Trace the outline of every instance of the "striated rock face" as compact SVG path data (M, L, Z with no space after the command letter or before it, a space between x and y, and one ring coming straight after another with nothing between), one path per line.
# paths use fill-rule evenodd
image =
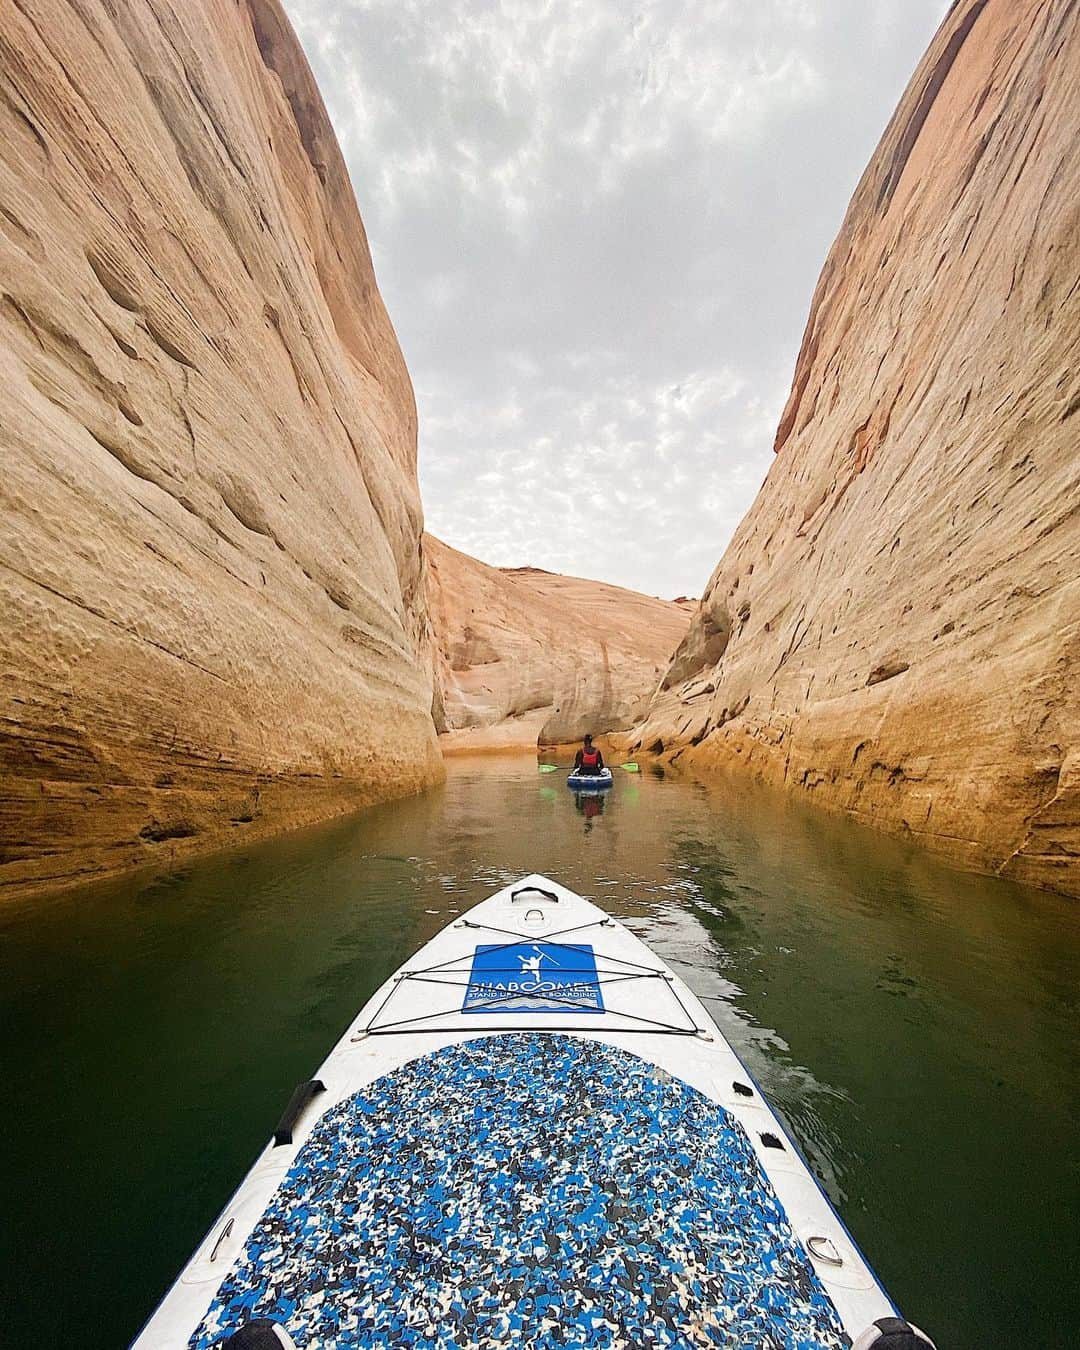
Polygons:
M920 65L858 188L818 284L769 476L715 573L638 738L666 756L706 767L739 764L888 830L905 832L971 866L1080 894L1080 161L1074 144L1080 111L1080 9L1070 0L958 0Z
M608 585L529 568L507 570L489 567L426 535L431 616L438 643L438 688L436 719L446 749L480 749L562 743L578 739L587 730L599 735L628 728L643 714L669 657L685 633L690 616L682 606Z
M420 787L441 773L433 726L411 384L378 292L348 176L310 72L276 0L0 0L0 791L0 893L92 875L265 831Z

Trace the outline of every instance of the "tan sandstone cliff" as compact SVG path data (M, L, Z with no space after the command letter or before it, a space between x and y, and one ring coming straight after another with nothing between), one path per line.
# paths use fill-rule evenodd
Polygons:
M243 837L421 787L441 773L433 726L412 387L379 293L346 170L308 66L276 0L0 0L0 894L85 877Z
M446 750L492 749L566 743L588 731L602 735L630 727L643 714L670 656L686 632L689 616L683 606L602 583L558 575L534 568L501 569L485 565L426 535L431 617L438 643L436 719Z
M920 65L857 190L818 284L768 479L717 569L638 739L680 762L706 767L738 764L886 829L911 835L968 865L1080 894L1080 154L1080 7L1068 0L958 0Z

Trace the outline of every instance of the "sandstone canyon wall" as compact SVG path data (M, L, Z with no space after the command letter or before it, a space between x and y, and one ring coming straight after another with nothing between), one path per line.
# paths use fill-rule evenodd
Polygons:
M379 293L346 170L308 66L276 0L0 0L0 764L0 893L69 881L251 835L421 787L441 773L431 714L431 668L415 468L416 423L411 384Z
M1068 0L957 0L910 84L860 184L818 283L768 479L720 563L638 739L669 758L706 767L740 764L875 825L913 836L969 866L1080 894L1080 154L1080 7Z
M599 736L628 728L643 715L670 657L686 631L690 616L685 607L613 586L533 569L501 569L485 565L426 535L431 618L438 644L436 721L446 750L492 749L566 743L589 731Z

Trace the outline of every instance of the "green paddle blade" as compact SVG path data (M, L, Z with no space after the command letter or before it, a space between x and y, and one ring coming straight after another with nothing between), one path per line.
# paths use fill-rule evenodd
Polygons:
M541 764L537 767L540 773L548 773L558 771L559 766L552 764Z
M635 762L629 762L618 766L629 773L636 773L640 772L639 765Z

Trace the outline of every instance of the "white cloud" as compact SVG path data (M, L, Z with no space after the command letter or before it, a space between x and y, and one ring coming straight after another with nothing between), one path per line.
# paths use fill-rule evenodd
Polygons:
M285 0L318 78L352 175L385 299L405 351L419 399L422 489L430 529L488 561L582 572L665 594L700 590L764 475L814 283L856 181L947 0L574 0Z

